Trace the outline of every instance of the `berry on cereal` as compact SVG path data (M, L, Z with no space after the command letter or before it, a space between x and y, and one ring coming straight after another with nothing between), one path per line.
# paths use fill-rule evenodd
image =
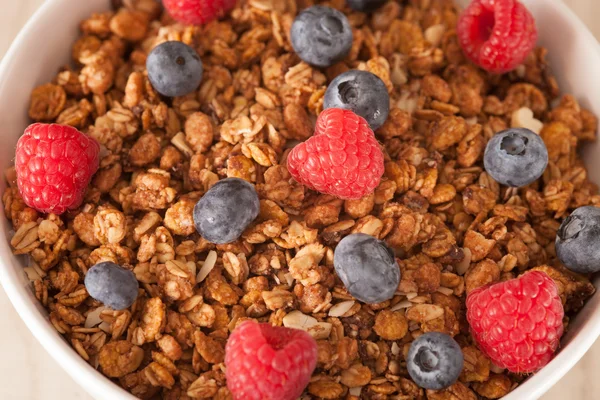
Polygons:
M239 178L227 178L218 182L208 190L195 205L193 212L194 223L199 234L211 243L224 244L233 242L239 238L247 227L255 220L259 213L260 207L259 198L253 185Z
M346 0L347 5L352 9L356 11L365 12L372 12L385 4L389 0Z
M177 41L168 41L157 46L149 53L146 63L148 74L148 78L156 91L165 96L172 97L183 96L197 90L203 77L203 64L197 52L189 46L184 43Z
M511 71L524 61L528 54L534 49L537 39L537 31L534 18L527 8L518 0L473 0L460 16L457 25L457 33L460 44L466 56L477 65L486 70L493 73L503 73Z
M250 320L242 323L232 332L227 342L225 360L227 384L234 400L295 400L300 397L303 391L308 384L317 362L317 342L306 332L301 330L274 326L269 323L259 323Z
M352 29L346 16L339 11L329 7L321 6L314 6L301 11L294 21L291 30L291 42L295 51L302 60L309 64L319 67L328 67L345 58L351 50L353 38Z
M322 193L334 195L342 199L359 199L372 193L379 184L384 171L384 163L382 150L366 120L351 111L334 108L330 108L322 112L318 117L314 135L306 141L297 145L288 156L288 169L291 175L299 182L310 188Z
M555 245L557 256L564 265L572 271L584 274L594 273L600 271L600 240L600 208L593 206L584 206L576 209L563 221L557 233Z
M323 105L324 109L335 108L347 109L366 119L373 131L377 130L386 120L388 116L390 107L390 101L387 89L383 81L373 73L367 71L351 70L337 76L329 85L325 94Z
M423 334L413 341L410 347L407 358L407 369L411 377L419 387L431 390L440 390L449 387L457 381L462 371L464 363L463 353L459 345L450 335L439 332L428 332Z
M215 19L220 18L235 7L236 0L162 0L163 5L170 15L176 20L182 23L190 25L200 25L205 24Z
M548 152L545 144L540 136L525 128L511 128L498 133L491 138L486 147L484 157L484 164L486 172L499 183L512 187L521 187L529 185L542 176L548 164Z
M337 274L350 294L359 300L368 303L380 303L392 298L397 290L401 274L393 252L385 243L369 235L360 233L346 236L337 246L334 253L334 266Z
M54 124L35 123L29 126L19 140L17 144L15 156L15 166L19 191L25 203L40 212L60 215L66 211L75 209L81 205L88 185L99 166L99 144L94 140L70 126Z
M87 291L92 298L115 310L123 310L129 308L137 298L139 286L135 274L131 271L111 262L102 262L95 265L87 271L84 282Z
M469 293L466 303L467 309L467 318L473 336L480 348L496 365L515 373L530 373L535 372L547 364L552 358L559 344L563 331L563 323L564 309L555 283L546 273L534 270L525 273L518 278L478 288Z

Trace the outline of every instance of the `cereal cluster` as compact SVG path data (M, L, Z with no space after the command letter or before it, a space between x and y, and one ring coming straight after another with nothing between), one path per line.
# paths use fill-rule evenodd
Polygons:
M13 167L6 172L10 185L3 195L4 209L16 232L10 241L15 254L28 255L27 272L39 301L48 309L50 322L86 361L140 399L232 399L225 380L225 342L235 327L248 319L305 330L317 340L319 361L303 398L467 400L502 397L526 378L495 367L473 342L465 316L465 295L483 285L510 279L529 269L544 271L555 281L566 312L565 327L595 289L586 277L567 271L556 258L554 243L559 224L576 207L600 204L600 196L577 152L578 145L596 138L597 118L569 95L560 95L543 48L536 48L515 71L502 75L487 74L464 57L455 30L458 12L452 0L389 1L370 15L349 10L344 0L241 0L228 17L196 28L175 23L155 0L116 0L112 11L92 15L80 23L81 35L72 47L72 64L61 69L52 81L33 90L29 114L32 120L72 125L101 144L100 167L88 189L82 206L61 216L42 214L26 206L17 189ZM384 151L385 173L374 193L359 200L343 200L311 191L292 179L286 165L290 147L311 137L329 81L351 69L369 71L382 79L391 99L389 118L375 133ZM370 305L354 300L334 272L333 257L335 246L351 232L373 235L395 250L402 276L393 299ZM197 235L193 220L193 206L216 182L229 176L252 182L261 200L259 217L235 243L215 245ZM483 170L483 150L493 134L510 127L525 127L539 134L548 148L549 164L542 178L519 190L499 185ZM309 66L293 52L289 32L297 12L318 2L346 13L353 31L352 47L347 58L324 70ZM405 361L410 345L423 332L446 332L460 344L465 366L456 384L439 391L420 389L409 377ZM183 97L168 98L158 95L147 78L146 57L156 45L176 39L196 48L205 69L200 89ZM139 296L129 309L113 311L90 297L83 283L88 269L101 262L115 263L132 271L139 282Z

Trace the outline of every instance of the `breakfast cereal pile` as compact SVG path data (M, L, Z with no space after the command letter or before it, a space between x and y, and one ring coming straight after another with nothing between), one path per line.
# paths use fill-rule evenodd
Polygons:
M503 397L527 377L494 364L471 333L466 313L467 295L486 285L510 280L529 270L544 272L524 276L539 279L540 290L556 290L564 308L564 328L595 290L588 278L566 269L556 257L555 240L560 224L576 207L600 205L600 196L577 152L578 146L596 138L597 118L568 94L562 96L546 60L546 48L536 48L511 72L496 75L479 68L464 56L456 28L459 11L451 0L387 1L370 13L354 11L342 0L242 0L222 19L195 26L175 22L156 0L116 0L112 11L92 15L80 24L81 35L72 46L72 64L61 69L53 80L32 90L29 115L34 122L70 125L100 143L98 160L83 141L79 150L100 168L81 172L92 177L81 206L46 214L26 205L53 206L46 196L25 201L18 188L15 167L6 171L9 186L3 195L4 209L16 232L10 241L15 254L27 255L30 264L25 269L40 302L48 309L50 321L84 360L140 399L233 399L226 381L226 342L236 327L249 319L305 331L316 340L316 365L302 399L403 399L460 400ZM383 177L365 197L349 200L309 189L311 175L288 170L288 157L295 145L312 137L318 116L323 114L325 92L331 80L350 70L368 71L380 78L389 97L389 117L374 133L383 150ZM334 267L334 250L342 239L358 232L373 236L393 249L401 277L392 298L371 304L352 296ZM233 243L215 244L196 232L194 205L217 183L227 178L240 178L259 195L258 217ZM352 30L351 48L344 60L320 69L301 60L292 47L290 30L298 12L318 3L344 12ZM540 135L547 148L548 163L542 177L520 188L501 185L484 170L484 148L493 135L509 128L526 128ZM166 41L180 41L198 51L204 74L197 90L183 96L163 97L149 80L146 62L151 50ZM412 342L427 332L444 332L443 339L462 351L464 366L457 381L439 390L425 389L413 380L406 364ZM139 286L138 298L98 301L87 281L89 268L107 262L133 272L136 279L121 284ZM244 324L243 336L261 337L254 325ZM360 117L356 135L370 131ZM27 134L35 138L44 127L36 125ZM297 161L294 168L310 168ZM313 343L304 336L295 341Z

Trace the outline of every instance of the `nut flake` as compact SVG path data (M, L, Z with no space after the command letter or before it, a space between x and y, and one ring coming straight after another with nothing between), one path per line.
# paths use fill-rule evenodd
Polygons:
M349 311L356 303L355 301L343 301L345 302L338 303L331 307L328 313L330 317L341 317Z
M291 312L284 317L283 318L283 324L285 327L304 330L308 330L309 327L313 326L319 322L316 319L310 316L304 314L297 310Z
M196 277L196 280L198 283L203 281L209 274L215 266L217 259L217 253L214 251L210 251L207 257L200 268Z
M542 122L535 118L532 110L526 107L522 107L512 113L511 120L511 128L526 128L538 134L541 132L543 126Z

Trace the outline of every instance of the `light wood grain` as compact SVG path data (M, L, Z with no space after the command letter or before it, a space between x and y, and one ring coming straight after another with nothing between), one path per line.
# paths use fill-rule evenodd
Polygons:
M0 288L0 313L3 323L0 332L0 399L15 400L91 400L84 390L69 377L50 357L33 337L16 313L6 296L4 290ZM588 400L600 398L600 379L596 378L600 364L600 340L575 367L542 398L542 400ZM16 34L33 12L42 4L44 0L0 0L0 57L3 56ZM600 26L597 22L597 16L600 12L600 0L564 0L600 39Z

